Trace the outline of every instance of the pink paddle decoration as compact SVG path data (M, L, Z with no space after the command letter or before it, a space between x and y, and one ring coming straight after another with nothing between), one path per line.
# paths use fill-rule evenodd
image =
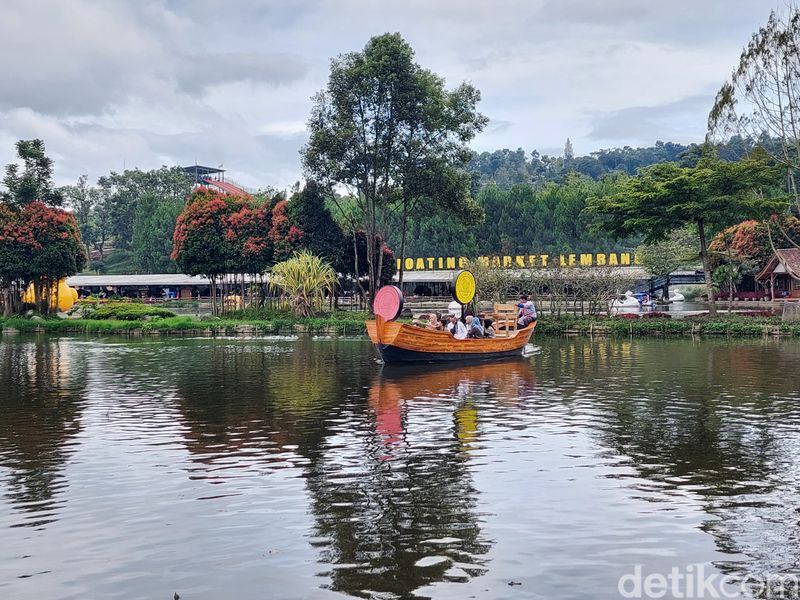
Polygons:
M387 322L396 319L402 311L404 302L403 294L399 288L395 286L384 286L376 293L373 305L373 311L376 315L380 315Z

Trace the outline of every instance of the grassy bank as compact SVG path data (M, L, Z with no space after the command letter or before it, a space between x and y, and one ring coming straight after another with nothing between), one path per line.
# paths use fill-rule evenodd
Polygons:
M535 335L604 335L627 336L720 336L734 337L789 336L800 336L800 323L784 323L775 318L725 316L713 318L708 317L692 319L642 318L637 319L578 317L567 316L555 319L541 318L537 326Z
M229 335L264 334L291 334L301 332L346 335L364 335L366 331L364 323L366 315L361 313L335 313L327 316L301 319L290 315L275 315L269 318L246 319L233 315L222 318L200 318L189 316L181 316L143 320L99 319L46 319L42 320L19 317L0 319L0 327L21 332L39 332L73 334L155 334L175 335L188 334Z
M370 317L367 313L337 312L320 317L300 319L285 313L258 311L240 311L221 318L200 318L189 316L181 316L143 320L101 319L52 319L38 320L19 317L0 320L0 328L25 332L41 332L71 334L119 334L140 335L153 334L176 335L239 335L308 333L350 335L366 335L364 320ZM568 316L559 318L544 316L539 320L535 336L587 335L640 336L722 336L732 337L800 336L800 323L782 323L779 319L754 317L729 317L685 319L647 318L635 319L579 317Z

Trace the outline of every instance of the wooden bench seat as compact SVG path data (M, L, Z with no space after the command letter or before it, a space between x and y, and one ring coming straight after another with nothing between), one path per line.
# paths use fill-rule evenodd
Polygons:
M497 303L493 305L493 313L491 317L494 323L494 328L497 335L501 334L508 336L510 331L517 329L518 309L517 304L511 304Z

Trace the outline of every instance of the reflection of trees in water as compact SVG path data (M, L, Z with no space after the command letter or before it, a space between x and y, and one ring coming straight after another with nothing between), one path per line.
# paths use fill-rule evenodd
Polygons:
M533 383L530 366L498 366L437 370L427 367L402 377L373 379L377 366L364 357L364 345L346 345L302 339L280 351L221 341L205 345L186 357L173 380L187 446L207 479L221 481L240 465L278 468L300 455L315 522L313 544L319 548L321 562L329 565L330 588L356 595L368 589L406 597L419 587L442 580L461 580L480 573L489 542L482 538L475 509L478 496L467 468L469 451L478 434L478 414L470 396L477 392L511 396ZM419 560L437 556L449 557L436 565L417 566ZM409 432L409 418L420 424Z
M382 460L381 442L373 437L367 448L330 447L329 454L312 466L307 482L317 523L317 535L322 538L321 562L330 564L331 589L352 594L365 594L369 591L407 597L419 587L451 577L458 579L483 572L481 556L489 550L489 540L482 539L475 510L477 494L466 467L467 457L451 432L445 439L430 440L429 445L406 442L405 452L395 454L392 460ZM458 565L460 571L451 571L452 561ZM447 560L436 561L446 555Z
M528 364L507 364L441 368L426 366L408 370L388 370L373 381L369 394L370 414L352 414L347 428L328 438L322 457L314 463L308 478L323 562L330 564L331 589L356 595L389 594L394 597L408 597L421 587L444 580L459 581L484 573L490 542L482 535L476 510L478 494L468 469L469 451L478 436L478 412L472 398L476 392L487 395L521 389L534 382Z
M728 554L742 553L751 557L746 565L731 563L720 566L733 572L766 569L776 572L797 572L800 559L797 486L800 409L793 400L798 390L793 375L800 361L800 347L794 345L701 343L602 340L593 342L580 340L553 350L552 375L566 400L590 398L598 402L596 422L602 442L630 459L640 475L670 489L688 491L701 498L706 510L715 517L703 524L703 529L713 535L719 549Z
M9 470L10 474L4 483L13 504L22 510L45 514L56 506L58 493L67 485L61 472L72 451L71 441L80 430L80 418L84 407L81 399L86 383L86 371L84 354L74 349L69 342L44 337L33 340L4 340L0 345L0 466ZM39 525L55 520L50 513L41 516L25 525Z
M340 394L348 386L359 387L359 364L334 343L317 343L311 349L311 338L302 338L294 344L264 349L260 344L216 343L202 347L187 361L174 379L178 396L178 408L182 416L187 447L200 461L243 448L271 448L287 445L298 446L297 454L314 457L326 433L327 419L337 410L342 400Z

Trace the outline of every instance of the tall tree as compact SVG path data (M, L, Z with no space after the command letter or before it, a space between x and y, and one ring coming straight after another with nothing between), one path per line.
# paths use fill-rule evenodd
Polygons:
M569 137L566 140L564 150L564 156L563 156L565 163L573 161L575 157L572 143Z
M184 202L179 199L169 198L163 199L149 192L142 195L137 202L135 210L132 237L130 245L131 256L138 272L151 273L175 273L176 265L170 256L172 249L172 236L175 229L176 222L184 207Z
M627 180L618 193L593 199L590 206L601 218L600 227L618 237L634 234L642 234L647 242L661 241L672 231L688 224L695 224L698 233L699 253L702 260L711 313L716 314L712 280L712 272L708 251L709 235L744 219L763 217L785 206L784 199L768 199L762 192L762 188L774 185L779 175L762 153L755 157L732 163L710 158L703 158L696 167L681 167L675 163L663 163L642 170L638 176Z
M471 158L466 144L487 122L476 110L480 92L466 84L447 92L442 78L415 63L413 49L399 34L385 34L371 38L363 51L344 54L333 60L327 88L316 95L309 124L310 138L303 151L304 166L308 175L326 185L338 184L350 189L356 208L349 226L352 232L362 228L367 238L367 272L370 301L374 298L384 254L377 240L384 237L393 210L398 209L402 215L401 246L405 241L405 225L423 198L435 198L452 208L469 198L470 177L459 170Z
M800 168L800 7L790 3L787 10L781 13L773 11L765 24L756 31L744 48L739 61L730 78L719 90L708 118L709 140L732 135L762 141L761 145L785 171L788 189L794 198L795 211L800 213L800 192L797 179Z
M96 240L95 235L94 209L98 196L97 191L87 184L88 175L80 175L78 180L74 186L65 186L59 190L65 199L67 206L71 209L80 230L82 240L86 249L87 260Z
M302 190L295 193L288 202L287 210L290 223L303 232L302 245L312 253L330 264L338 271L343 271L343 254L346 248L346 239L339 225L334 219L326 204L326 199L329 195L316 182L309 181Z
M16 145L18 159L23 162L21 172L18 163L11 163L5 167L5 175L2 182L8 191L0 192L0 199L14 208L19 209L35 201L39 201L51 206L60 206L63 202L63 198L60 192L54 188L52 180L53 164L51 159L45 155L45 144L40 138L31 140L19 140Z

